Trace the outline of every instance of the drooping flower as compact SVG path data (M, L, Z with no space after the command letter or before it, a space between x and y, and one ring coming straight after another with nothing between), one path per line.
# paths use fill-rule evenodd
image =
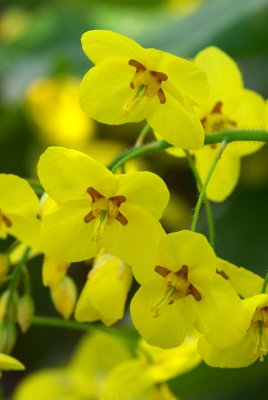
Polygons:
M39 209L39 200L35 193L26 180L11 174L0 174L0 190L1 194L0 199L0 238L4 239L9 235L16 237L28 246L37 247L37 243L40 227L37 217Z
M75 315L76 320L90 322L100 320L107 325L111 325L115 323L124 316L124 311L126 300L132 281L132 272L130 267L121 260L114 256L106 253L96 259L93 268L90 272L86 283L79 298L76 308Z
M239 69L235 62L226 53L215 47L208 47L196 55L195 59L195 63L206 72L208 78L210 89L210 95L206 104L197 109L199 116L205 131L208 134L231 129L264 129L264 111L265 103L262 97L258 94L248 89L244 88L241 74ZM263 145L263 143L253 142L233 142L228 145L214 171L206 190L206 194L209 199L218 202L225 200L232 192L237 184L240 173L241 157L254 153ZM204 145L201 149L192 152L196 166L203 183L210 167L218 151L220 144ZM182 157L184 154L181 149L169 149L168 153ZM160 131L156 132L164 137Z
M148 266L147 270L136 267L134 275L142 285L133 298L131 304L131 314L134 325L145 340L152 345L166 348L178 346L182 342L193 326L212 343L221 347L227 347L240 340L245 330L244 318L240 299L229 283L216 273L218 262L216 255L204 236L190 231L182 231L164 236L161 240L158 253L158 264Z
M137 172L121 175L115 175L103 166L91 158L77 151L58 147L51 147L41 156L38 168L39 177L42 184L51 198L58 202L58 210L44 216L42 220L41 235L42 250L49 256L71 262L85 260L97 255L102 248L131 265L140 262L144 265L153 257L163 230L158 220L167 204L169 195L165 183L155 174L148 172Z
M247 329L242 339L234 346L224 349L220 349L210 343L203 337L200 338L198 345L198 349L202 357L207 364L214 367L231 368L238 368L245 367L253 363L258 359L263 360L265 355L268 353L268 294L260 294L246 299L242 301L247 317Z
M162 51L154 49L145 49L134 41L122 35L110 31L94 30L85 33L82 37L83 50L95 65L85 76L81 84L80 101L83 110L91 117L100 122L115 125L130 122L137 122L146 119L152 128L161 133L163 137L171 143L179 147L196 149L201 147L204 141L204 130L195 111L196 106L204 104L207 99L208 91L206 76L198 66L191 62Z

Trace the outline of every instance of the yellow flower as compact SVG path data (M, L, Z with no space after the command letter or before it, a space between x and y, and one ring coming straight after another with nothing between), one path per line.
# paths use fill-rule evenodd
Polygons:
M111 325L123 318L126 300L132 281L132 275L131 268L118 258L110 254L104 254L97 258L92 269L89 274L88 279L83 289L77 304L75 315L76 320L90 322L100 320L107 325Z
M25 368L23 364L13 357L10 356L6 354L0 354L0 377L1 375L1 371L8 370L24 370Z
M51 147L41 156L38 168L40 180L50 197L59 203L57 211L49 213L42 218L41 237L42 250L50 257L67 261L79 261L88 259L97 255L102 248L128 263L130 265L141 262L145 264L154 256L160 238L163 234L163 229L158 221L168 201L169 194L165 184L157 175L149 172L135 172L123 175L115 175L93 159L77 151L58 147Z
M205 74L198 66L191 62L156 49L145 49L134 41L122 35L110 31L94 30L85 33L82 37L83 50L95 65L85 76L81 84L80 101L82 109L91 117L100 122L115 125L130 122L137 122L146 119L152 128L161 133L163 137L171 143L179 147L196 149L201 147L204 141L204 130L195 111L196 106L204 104L207 99L208 88Z
M81 111L78 100L79 85L78 80L72 77L63 77L59 79L44 78L33 81L28 89L26 96L28 109L32 117L39 128L38 132L45 144L49 144L60 145L68 147L84 149L88 139L94 133L94 121L90 119Z
M185 338L194 325L197 330L205 335L210 342L221 347L227 347L240 340L245 330L241 301L231 286L220 276L216 272L218 262L215 254L204 236L190 231L182 231L164 236L161 240L157 259L158 263L150 266L146 270L136 267L133 275L140 281L142 285L133 298L131 304L131 314L134 325L145 340L152 345L166 348L178 346ZM140 271L138 277L136 271Z
M0 174L0 190L1 194L0 201L0 238L5 239L8 235L12 235L22 241L29 246L37 247L37 242L39 234L39 222L37 218L39 207L39 200L30 186L27 181L17 176L10 174Z
M264 129L264 111L265 103L262 97L258 94L243 87L242 77L237 65L229 56L219 49L215 47L209 47L197 54L194 62L207 73L210 89L210 96L205 106L201 107L197 110L205 131L208 134L224 130L233 129ZM255 142L233 142L228 145L219 161L207 187L206 192L208 199L218 202L225 200L232 192L237 184L240 173L241 157L251 154L257 151L264 144ZM204 182L210 167L218 151L220 144L207 145L196 151L192 152L195 160L196 166L202 181ZM179 149L169 149L169 153L180 157L184 156L183 152ZM160 130L156 131L164 138Z
M205 338L200 338L198 349L202 357L207 364L214 367L231 368L236 368L245 367L255 362L258 358L262 361L264 357L268 352L268 294L260 294L244 300L242 302L246 311L247 319L247 330L243 338L236 345L226 349L220 349L207 342Z
M68 276L64 276L57 286L53 287L50 291L52 301L57 311L62 315L64 319L69 319L74 309L76 303L77 297L77 289L74 281Z

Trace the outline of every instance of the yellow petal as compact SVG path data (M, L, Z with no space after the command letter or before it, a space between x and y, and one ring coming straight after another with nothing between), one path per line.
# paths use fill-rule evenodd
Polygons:
M109 197L113 195L116 190L118 185L115 177L109 170L90 157L78 151L59 147L49 147L40 158L38 166L38 175L43 186L49 195L55 200L61 203L68 203L75 202L75 206L90 206L91 199L87 192L88 187L92 187L105 196Z
M229 347L240 341L244 336L249 325L248 317L243 311L242 302L231 286L222 277L215 274L210 286L208 282L203 282L195 276L192 280L194 287L196 287L202 297L200 301L196 302L197 314L195 324L196 329L200 332L203 333L207 340L215 346L222 348Z
M169 199L169 193L166 185L162 179L157 175L150 172L145 171L143 172L134 172L122 175L116 175L119 182L118 194L122 193L126 197L128 204L132 204L144 208L157 219L160 219L167 204Z
M13 236L17 238L21 241L26 245L34 248L35 249L39 249L40 245L39 238L40 240L40 221L34 216L30 217L26 217L18 214L7 214L10 219L12 223L11 227L7 231Z
M93 242L92 238L95 227L94 223L85 223L84 218L89 212L89 208L76 208L62 207L57 211L46 216L42 221L41 236L41 247L44 253L51 258L60 259L70 262L86 260L95 256L99 253L101 247L101 243Z
M210 46L199 52L195 58L195 63L204 70L207 75L210 89L210 98L208 102L209 105L213 106L220 100L224 102L231 94L243 87L243 83L240 71L235 62L225 53L217 47Z
M38 198L33 190L30 186L27 181L15 175L9 174L0 174L0 186L1 190L0 207L3 213L19 215L23 216L36 217L38 213L39 207L39 202Z
M51 258L45 256L44 259L42 269L42 273L43 285L52 288L57 286L63 278L65 275L67 271L71 264L64 261L63 261Z
M51 298L56 309L65 319L69 319L74 309L77 297L77 291L76 286L73 280L69 276L65 276L56 287L52 288L50 292L51 294Z
M138 60L143 57L144 49L137 43L133 40L125 36L118 33L107 30L92 30L83 34L81 40L83 49L87 56L95 63L99 63L107 58L116 57L121 57L129 59L134 59Z
M168 90L164 90L166 98L166 103L160 104L150 116L147 116L147 120L151 127L170 143L181 148L188 149L198 149L204 144L204 129L199 119L190 106L185 102L183 103L171 95Z
M176 347L184 341L185 337L192 327L195 316L195 307L194 300L189 296L178 300L171 304L164 304L161 308L160 314L155 318L151 308L160 301L164 294L164 284L162 279L157 279L148 282L141 286L132 299L131 304L131 315L134 325L144 339L151 345L166 348Z
M80 322L91 322L99 320L102 320L102 315L93 307L89 298L90 283L88 280L85 284L79 297L77 303L75 310L75 319Z
M207 198L216 202L224 201L231 193L234 189L239 179L240 167L240 158L232 153L232 151L227 147L223 154L214 171L206 190ZM216 155L220 145L212 146L208 145L195 152L195 162L202 181L204 182L208 173L210 167Z
M242 267L238 267L235 265L225 260L218 258L219 264L218 270L219 272L223 271L226 274L228 283L230 283L237 293L243 297L243 298L247 298L261 293L262 286L263 284L263 280L260 276L253 272L249 270Z

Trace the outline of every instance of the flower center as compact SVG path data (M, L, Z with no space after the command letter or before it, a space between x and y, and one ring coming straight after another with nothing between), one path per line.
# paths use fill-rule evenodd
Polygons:
M126 225L128 222L127 218L120 212L120 207L122 203L126 201L126 197L120 195L107 198L101 194L95 189L92 187L87 188L87 192L90 196L92 200L91 206L91 210L84 218L84 223L89 223L95 219L95 231L93 236L92 241L98 241L102 238L107 224L111 224L115 219L123 225Z
M203 126L206 133L212 133L217 132L223 130L230 129L234 128L237 124L236 121L234 121L225 116L222 111L223 103L219 100L214 106L210 113L205 117L201 120L201 122ZM217 145L213 144L212 143L211 148L217 148Z
M250 328L255 332L257 337L256 340L256 345L255 345L253 353L259 355L260 359L260 361L264 361L264 356L268 353L267 344L263 342L263 330L267 328L268 328L268 306L266 306L261 308L257 308L254 314L252 319Z
M166 304L171 305L177 300L187 296L188 295L192 295L196 301L200 301L202 297L198 291L191 283L188 278L188 265L182 265L181 269L175 272L161 266L157 266L153 269L164 278L164 296L156 304L152 306L151 310L154 317L160 316L160 309Z
M166 98L163 90L161 87L162 82L167 80L168 76L162 72L152 71L147 69L144 65L137 61L132 59L127 63L131 66L135 67L136 71L134 75L130 84L131 89L135 90L135 94L129 98L123 107L122 106L122 110L127 116L134 107L138 105L144 96L151 98L155 97L157 95L160 102L162 104L166 103Z

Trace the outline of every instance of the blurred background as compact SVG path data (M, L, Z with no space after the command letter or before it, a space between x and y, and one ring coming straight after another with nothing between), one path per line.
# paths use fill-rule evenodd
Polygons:
M257 91L268 98L268 0L80 0L45 0L1 0L0 13L0 172L13 173L28 178L36 178L36 164L39 156L48 145L60 145L81 150L106 164L121 151L132 146L143 124L132 124L115 127L98 124L88 119L79 108L78 97L78 83L90 66L90 62L82 52L80 38L83 32L92 29L109 29L130 36L146 47L154 47L190 58L207 45L219 46L236 60L243 73L246 87ZM267 271L268 261L267 207L268 203L268 151L267 146L254 155L243 159L240 181L233 194L223 204L212 204L216 223L216 249L219 256L264 275ZM241 399L246 400L268 398L267 376L268 360L240 370L223 370L210 368L203 364L192 371L171 381L171 389L183 400L214 400ZM3 376L4 392L8 399L16 385L27 373L46 367L65 364L82 334L71 331L33 326L26 335L20 335L14 353L27 367L26 373L8 373ZM129 168L147 169L157 173L165 180L171 192L171 201L163 220L167 232L189 227L193 210L197 199L197 192L194 180L185 160L162 154L149 157L130 164ZM37 258L29 263L38 315L56 315L49 297L49 292L41 284L41 258ZM85 281L89 267L82 265L73 265L71 271L80 289ZM198 230L207 233L206 218L203 212L198 225Z

